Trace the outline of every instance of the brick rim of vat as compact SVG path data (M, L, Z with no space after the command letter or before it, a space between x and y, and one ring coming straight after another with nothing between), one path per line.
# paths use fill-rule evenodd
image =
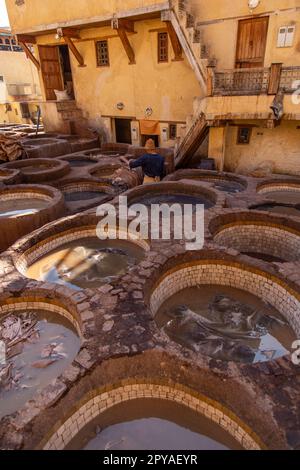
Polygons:
M48 203L46 207L38 211L39 214L48 213L49 209L53 208L63 201L63 196L61 192L57 189L49 186L39 185L18 185L14 186L8 186L10 187L0 189L0 200L4 195L4 200L13 199L18 199L10 196L16 194L24 195L24 193L28 193L30 195L27 197L32 197L32 196L44 198ZM27 214L19 216L18 220L31 217L33 214ZM0 220L4 221L12 218L8 217L4 217ZM8 197L5 199L6 194Z
M139 197L149 194L151 195L164 194L180 194L190 196L201 196L206 198L212 203L214 208L221 208L225 206L226 196L220 192L210 187L200 186L196 183L197 184L187 184L186 182L174 181L163 181L158 183L141 186L136 187L125 192L122 196L127 197L130 204L137 202Z
M44 438L37 447L37 449L50 450L63 450L71 441L87 424L107 410L112 409L115 405L128 402L129 400L146 399L157 399L168 400L182 405L200 414L216 424L229 434L246 450L259 450L266 449L265 445L262 441L242 420L229 410L216 401L209 398L184 386L178 384L158 385L149 379L144 381L128 381L128 385L124 385L120 387L113 386L97 389L90 392L74 406L66 416L64 420L58 423Z
M286 301L281 309L277 304L278 299L274 297L267 298L267 293L254 292L249 286L249 281L246 286L241 281L247 272L256 281L255 285L257 286L259 280L271 289L272 286L283 289L288 297L300 311L300 291L297 291L288 285L287 282L279 278L274 275L248 265L236 262L232 262L219 259L197 260L186 262L180 262L175 266L170 268L159 276L157 280L151 286L147 286L148 294L146 294L146 302L150 308L153 319L165 301L185 288L181 283L171 295L169 289L167 295L159 295L164 286L165 282L175 274L181 272L188 280L189 272L195 270L201 272L201 268L206 267L211 267L214 271L214 279L207 281L207 276L201 285L211 285L230 286L247 292L260 298L261 300L270 304L280 313L284 316L296 335L300 335L300 318L297 318L293 311L289 317L286 310ZM223 268L225 272L232 270L236 275L236 279L240 281L234 284L229 282L227 273L222 282L216 280L216 273ZM191 282L187 287L193 287L199 285L199 280Z
M71 228L67 230L59 232L36 243L29 248L27 248L21 255L20 252L22 248L18 253L14 255L14 264L16 268L21 274L26 276L26 272L29 267L44 256L46 254L62 246L66 243L86 238L92 238L96 237L96 225L88 225L84 226ZM124 240L130 244L135 245L143 249L146 254L150 249L150 244L146 241L142 239L135 239L131 238L130 240ZM120 234L123 231L117 230ZM33 240L35 240L34 236Z
M61 299L48 299L45 294L44 298L41 293L35 292L34 290L27 293L23 292L21 297L14 297L6 299L0 299L0 318L11 314L17 311L30 310L42 310L47 312L56 314L68 320L70 324L74 327L78 336L82 343L83 339L82 322L80 318L80 315L77 311L71 312L72 309L68 301L68 308Z
M225 173L220 173L216 171L209 171L197 169L181 169L183 170L178 170L173 173L165 178L164 181L178 181L187 179L191 178L193 180L197 181L197 177L201 183L202 178L204 183L207 179L207 182L218 182L222 181L227 182L234 182L240 184L243 188L244 191L246 191L248 187L247 179L237 175L233 173L223 172Z
M107 182L103 182L92 179L79 178L77 179L65 180L57 186L59 190L65 193L70 194L74 192L83 192L87 190L95 190L93 189L99 190L99 192L114 196L115 194L115 189L111 184Z
M32 159L21 160L5 164L3 168L12 169L17 169L26 179L30 179L35 178L39 179L43 177L61 177L68 173L71 169L69 163L55 158L30 158ZM22 170L29 166L36 165L38 166L40 164L45 164L49 168L38 171L23 173Z
M277 180L268 180L258 184L257 187L257 193L260 194L265 194L271 192L275 190L292 192L296 192L300 191L300 180L286 179L287 180L279 179Z

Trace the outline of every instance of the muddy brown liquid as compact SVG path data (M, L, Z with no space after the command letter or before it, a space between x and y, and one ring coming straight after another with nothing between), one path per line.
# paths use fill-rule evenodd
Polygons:
M44 164L39 164L41 165L37 165L25 166L21 168L22 173L26 174L37 173L37 172L49 170L55 168L54 164L52 167L50 165Z
M116 168L109 168L101 170L95 171L93 174L94 177L102 178L107 177L112 177L114 174L118 169L118 167Z
M200 286L181 291L166 301L162 306L156 316L157 325L174 341L194 351L225 361L233 361L247 363L265 362L288 354L295 339L295 335L288 323L275 309L265 304L259 299L250 294L234 288L215 286Z
M39 210L44 209L48 206L49 202L45 200L32 198L25 198L23 199L0 200L0 218L8 217L13 218L20 217L20 216L33 214L38 212Z
M76 192L64 193L65 198L66 202L75 202L89 200L99 199L99 201L107 197L107 194L100 191L80 191Z
M143 249L125 241L112 240L108 241L101 241L96 238L79 240L66 244L51 252L32 265L26 273L27 277L41 281L50 282L67 286L73 289L79 290L87 288L95 288L110 282L119 276L124 274L137 263L143 259L144 255Z
M78 450L82 449L89 450L105 450L109 451L124 450L230 450L237 450L242 449L233 438L214 423L186 407L166 400L150 399L140 399L127 402L116 406L105 412L82 430L66 449Z
M199 177L195 176L196 177L190 177L186 179L188 179L195 180L200 182L202 181L208 183L212 183L216 189L222 192L233 193L238 193L244 191L245 189L243 185L237 182L233 181L224 180L220 179L221 180L216 180L212 178Z
M287 216L293 216L300 217L300 210L296 207L286 205L282 204L283 205L277 204L279 205L273 204L263 204L265 205L261 205L252 208L253 210L262 211L266 211L271 212L277 214L281 214Z
M281 190L283 191L276 191L265 193L264 196L268 199L274 200L275 201L279 203L288 204L300 204L300 191L285 191Z
M79 167L83 167L96 164L97 162L92 160L86 159L68 159L70 160L65 160L68 161L70 163L71 167L75 167L73 168Z
M150 194L141 197L137 202L140 204L143 204L149 207L153 204L169 204L167 205L178 204L182 205L187 204L196 206L197 204L204 205L205 209L210 209L213 205L213 203L203 196L190 196L182 194L167 194L155 195L151 196ZM132 201L131 204L135 204Z
M23 407L27 401L38 395L43 388L48 385L56 378L72 363L80 348L80 340L73 327L68 321L61 317L42 311L34 312L38 319L37 328L39 337L32 343L28 342L24 343L24 347L23 351L7 361L13 363L12 376L16 377L20 376L16 386L8 390L0 384L0 419L5 416L14 413ZM44 348L50 344L56 344L60 350L59 359L47 367L43 368L38 368L32 366L43 359L41 356ZM14 312L15 316L23 312ZM1 318L0 325L3 320Z

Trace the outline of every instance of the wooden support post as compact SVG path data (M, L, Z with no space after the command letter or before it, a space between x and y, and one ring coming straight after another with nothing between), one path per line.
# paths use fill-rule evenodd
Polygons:
M33 54L26 43L22 41L19 40L18 42L22 47L28 59L31 60L38 70L40 70L40 64L39 62Z
M80 68L81 67L86 67L84 60L82 56L78 50L76 46L70 37L66 35L62 36L64 37L65 43L66 43L73 54L78 62Z
M214 71L215 67L213 66L208 66L207 69L207 96L211 97L212 95L213 97L214 87Z
M134 32L134 24L132 21L126 20L122 20L115 18L114 18L111 23L112 29L116 30L124 48L129 60L129 65L132 65L136 63L135 58L135 54L127 35L127 32Z
M164 21L166 25L167 29L171 42L174 53L174 61L180 61L184 60L182 56L182 54L183 50L175 30L171 22L172 21Z
M34 36L26 35L16 35L17 42L20 44L24 51L28 59L31 60L38 70L40 70L40 64L30 49L28 45L29 44L36 44L36 39Z
M271 95L275 95L278 93L280 85L281 74L282 68L282 63L272 63L271 65L270 72L268 90L268 94Z

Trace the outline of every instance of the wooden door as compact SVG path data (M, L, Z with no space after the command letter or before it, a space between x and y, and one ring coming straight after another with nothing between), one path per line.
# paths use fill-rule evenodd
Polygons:
M244 68L263 67L264 65L265 52L267 39L269 17L261 17L257 18L249 19L239 21L236 60L236 68Z
M58 90L62 91L64 88L60 61L59 48L55 46L39 46L39 53L41 65L41 69L45 90L46 100L56 100L56 96L53 90Z
M115 121L116 138L116 142L119 143L132 144L131 129L131 120L127 119L120 119L116 118Z

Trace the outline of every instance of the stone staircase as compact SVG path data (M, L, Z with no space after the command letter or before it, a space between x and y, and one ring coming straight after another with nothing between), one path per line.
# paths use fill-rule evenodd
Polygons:
M73 101L65 101L57 102L57 111L60 115L61 119L64 121L74 121L81 120L83 119L83 115L82 110L77 107L77 104L75 100L71 100Z
M197 20L191 9L191 2L188 0L171 0L172 8L170 20L173 26L176 31L184 51L192 67L195 72L202 89L203 94L206 95L207 66L211 66L216 65L216 59L212 57L208 46L204 43L202 31L197 24Z

